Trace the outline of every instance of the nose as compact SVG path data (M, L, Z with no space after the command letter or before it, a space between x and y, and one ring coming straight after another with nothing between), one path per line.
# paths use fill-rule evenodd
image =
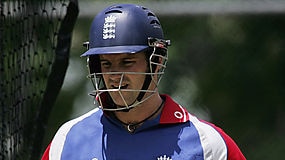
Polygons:
M121 79L123 78L123 74L122 73L118 73L114 72L109 74L109 78L112 82L119 83L120 83Z
M108 76L111 82L115 83L119 83L121 82L123 78L123 74L121 68L118 66L114 66L110 67L109 75Z
M105 68L104 67L102 71L106 80L110 81L109 82L118 84L122 81L123 77L123 73L122 72L124 71L122 66L119 64L115 63L111 63L108 67Z

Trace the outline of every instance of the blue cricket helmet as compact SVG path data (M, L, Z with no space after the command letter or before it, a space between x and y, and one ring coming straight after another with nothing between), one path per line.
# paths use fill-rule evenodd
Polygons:
M89 42L87 48L88 50L80 56L86 56L102 54L123 53L136 53L141 51L149 47L148 37L151 37L159 39L164 39L163 31L159 21L155 14L145 7L132 4L119 4L108 7L99 13L94 19L91 26L89 37Z

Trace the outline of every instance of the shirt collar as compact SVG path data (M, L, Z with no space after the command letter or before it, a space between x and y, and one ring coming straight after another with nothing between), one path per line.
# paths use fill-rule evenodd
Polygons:
M161 95L165 101L165 102L160 118L160 124L167 124L182 123L186 122L190 120L190 117L188 111L183 107L174 101L170 96L166 95Z
M186 122L190 120L190 118L189 114L187 110L172 99L169 95L163 94L161 95L160 96L165 100L164 104L160 117L159 123L162 124L169 124L182 123ZM103 102L106 102L106 98L107 97L103 96ZM103 112L107 115L110 115L106 112Z

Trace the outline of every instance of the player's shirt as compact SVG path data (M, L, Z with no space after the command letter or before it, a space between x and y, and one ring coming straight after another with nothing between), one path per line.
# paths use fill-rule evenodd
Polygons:
M245 158L233 140L219 128L212 124L198 119L194 116L190 114L181 106L174 101L167 95L161 95L166 100L161 114L156 118L145 122L132 133L128 132L121 123L105 114L99 109L95 109L78 118L65 123L58 131L43 156L41 160L228 160L244 160Z

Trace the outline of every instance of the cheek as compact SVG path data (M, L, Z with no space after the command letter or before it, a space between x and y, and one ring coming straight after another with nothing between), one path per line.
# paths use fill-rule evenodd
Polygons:
M145 80L145 75L140 74L142 75L139 74L137 75L136 75L131 78L132 84L135 84L137 89L138 87L139 89L142 88L143 85Z

